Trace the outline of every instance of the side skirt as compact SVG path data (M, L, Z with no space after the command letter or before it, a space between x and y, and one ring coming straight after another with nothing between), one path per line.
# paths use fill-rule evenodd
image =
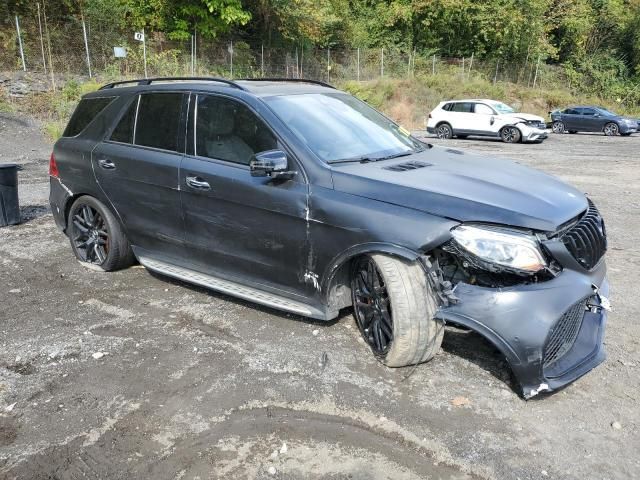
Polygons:
M328 320L327 313L314 307L279 296L245 285L222 279L163 261L145 256L138 256L139 262L146 268L164 275L240 298L276 309L293 313L303 316L323 320Z

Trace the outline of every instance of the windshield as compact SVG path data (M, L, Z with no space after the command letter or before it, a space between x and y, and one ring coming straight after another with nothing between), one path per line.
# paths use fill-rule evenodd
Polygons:
M603 108L597 108L596 110L600 112L602 114L606 116L617 116L616 114Z
M266 97L265 101L284 123L288 126L298 139L305 143L319 158L328 163L336 163L342 161L372 161L394 156L406 155L423 150L425 146L411 137L409 132L400 127L364 103L350 95L342 93L314 93Z
M511 107L501 102L494 102L490 104L498 113L503 114L515 113L515 110Z

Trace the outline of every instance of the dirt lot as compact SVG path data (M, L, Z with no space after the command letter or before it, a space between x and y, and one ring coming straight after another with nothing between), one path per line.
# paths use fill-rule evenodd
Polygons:
M638 304L640 253L637 237L640 227L640 137L608 138L598 135L552 136L542 145L506 145L492 141L448 141L447 145L511 157L561 177L589 193L607 218L610 243L608 258L613 304L606 340L609 357L606 363L562 391L526 402L513 391L508 368L497 352L477 335L451 329L446 333L442 352L431 363L414 368L388 369L377 363L360 339L349 311L332 324L315 323L156 276L139 267L105 275L84 268L74 260L66 238L57 231L47 207L47 162L51 147L31 124L0 116L0 161L23 163L20 191L25 223L0 231L0 479L47 479L203 479L216 478L345 479L492 478L623 479L640 478L640 362Z

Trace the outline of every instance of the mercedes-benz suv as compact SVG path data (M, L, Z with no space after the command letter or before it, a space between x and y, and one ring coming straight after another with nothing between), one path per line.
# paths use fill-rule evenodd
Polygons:
M507 358L526 398L561 387L589 371L604 359L603 341L608 287L604 257L607 244L604 223L595 205L583 193L555 178L516 163L429 145L353 96L317 82L205 79L150 79L109 84L81 99L61 139L56 142L50 161L50 201L57 226L69 237L73 253L84 266L108 271L125 268L137 260L147 269L281 310L321 320L335 319L341 309L352 308L359 330L376 357L388 366L397 367L425 362L438 353L446 323L472 329L487 338Z

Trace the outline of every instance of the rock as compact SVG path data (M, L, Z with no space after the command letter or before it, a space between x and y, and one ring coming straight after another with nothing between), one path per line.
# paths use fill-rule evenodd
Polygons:
M541 473L542 476L546 477L548 476L548 472L546 470L542 470Z
M276 459L278 455L278 451L276 450L275 450L271 453L270 457L272 460Z
M9 290L9 293L15 293L13 294L21 293L21 289L15 288L17 289L13 289Z
M105 353L101 352L96 352L92 354L92 357L97 360L103 358L105 355Z
M321 332L317 329L316 329L312 331L312 333L315 337L316 336Z
M622 429L622 424L617 421L615 421L611 423L611 427L614 429L618 430Z
M5 406L5 411L7 412L11 412L14 408L16 404L17 403L14 403L10 405L6 407Z
M287 453L288 448L286 443L283 443L282 447L280 449L280 454L284 454Z
M270 466L268 469L268 473L271 475L275 475L277 472L276 468L274 466Z

